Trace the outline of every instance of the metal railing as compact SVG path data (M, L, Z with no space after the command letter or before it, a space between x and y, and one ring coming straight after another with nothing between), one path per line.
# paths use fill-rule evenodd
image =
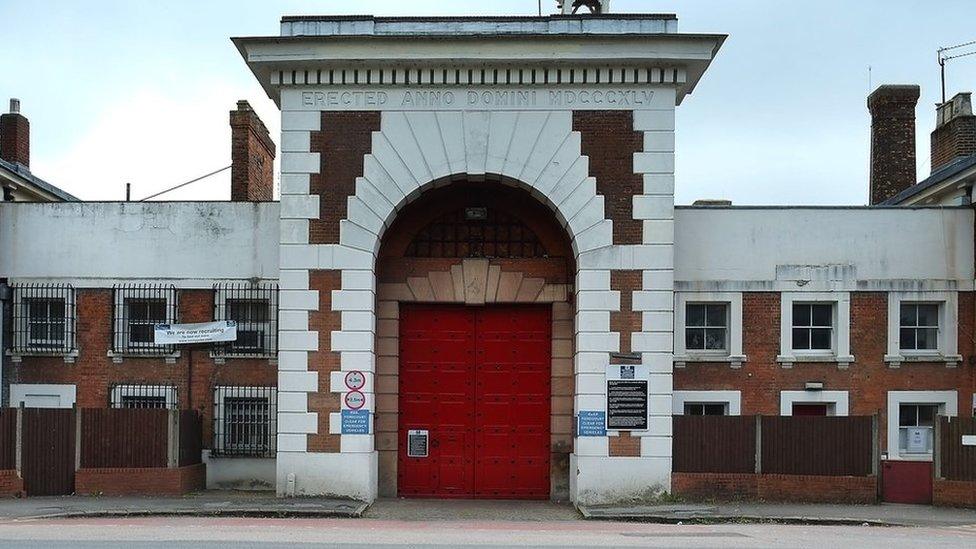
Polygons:
M37 284L28 284L12 286L13 310L13 339L12 352L19 354L68 354L76 350L76 305L74 287L66 284L49 285Z
M218 284L214 286L215 302L215 321L231 320L237 322L237 341L214 345L214 356L242 356L272 357L277 355L278 286L273 284L265 285Z
M155 324L172 324L178 322L178 291L174 285L144 285L118 285L113 288L113 296L114 309L112 325L113 337L113 352L121 354L152 355L163 355L175 352L175 345L156 345L155 340Z
M126 384L120 384L111 386L109 397L109 408L144 409L178 409L177 387L170 385Z
M214 390L214 439L212 455L219 456L275 457L277 428L276 416L277 410L276 387L216 386Z

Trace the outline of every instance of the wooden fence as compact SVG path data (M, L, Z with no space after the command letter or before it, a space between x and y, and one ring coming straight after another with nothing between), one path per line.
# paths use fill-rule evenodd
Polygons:
M17 470L23 480L27 495L55 495L73 493L75 472L80 469L126 468L130 469L183 467L201 463L202 420L198 412L158 409L43 409L14 408L0 410L0 470Z
M674 416L673 421L673 471L685 473L756 473L829 476L865 476L877 474L878 450L877 420L873 417L712 416Z
M934 471L936 478L960 481L976 481L976 445L963 445L963 436L976 437L976 418L970 417L940 417L936 427L936 453L934 461L935 466Z

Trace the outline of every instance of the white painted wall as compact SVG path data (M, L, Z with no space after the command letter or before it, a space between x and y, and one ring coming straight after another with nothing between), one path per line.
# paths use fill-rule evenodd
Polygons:
M271 458L219 457L212 457L209 450L203 450L202 459L206 466L207 488L220 490L265 491L274 491L276 487L276 460Z
M855 287L854 281L886 281L882 287L916 287L919 280L930 286L953 286L944 281L958 282L960 290L973 286L973 210L968 208L893 209L889 208L755 208L743 207L721 208L691 208L675 209L675 278L682 290L699 286L716 286L715 282L780 282L778 289L798 288L797 281L812 281L802 287L807 290L820 286L832 289L872 289L872 284Z
M89 288L109 284L118 279L178 280L197 280L207 286L220 279L278 278L279 205L275 203L213 202L170 202L136 203L104 203L0 204L0 276L12 279L67 279Z

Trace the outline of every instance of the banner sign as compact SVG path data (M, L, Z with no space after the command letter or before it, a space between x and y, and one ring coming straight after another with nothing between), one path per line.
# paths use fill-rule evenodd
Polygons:
M188 324L155 324L155 344L173 345L218 342L232 342L237 340L237 321L219 321L215 322Z

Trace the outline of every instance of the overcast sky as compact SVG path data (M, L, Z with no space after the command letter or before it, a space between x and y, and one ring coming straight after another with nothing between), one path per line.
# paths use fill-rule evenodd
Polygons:
M134 198L140 198L230 164L228 113L240 97L250 100L278 140L278 115L230 42L229 36L277 35L280 15L364 13L391 15L536 14L536 0L322 0L193 0L45 1L0 0L0 20L5 21L0 47L0 99L5 110L7 97L19 97L32 126L32 172L86 200L123 199L125 182L132 182ZM976 3L972 0L816 0L613 0L613 11L677 13L681 32L728 33L730 37L696 91L677 110L677 202L686 204L698 198L728 198L739 204L862 204L866 203L870 122L864 101L872 83L919 83L923 88L918 110L919 177L929 175L928 138L940 92L936 48L976 40ZM228 172L167 195L167 199L228 199ZM976 88L975 56L949 62L948 94ZM543 0L544 12L555 11L555 0Z

